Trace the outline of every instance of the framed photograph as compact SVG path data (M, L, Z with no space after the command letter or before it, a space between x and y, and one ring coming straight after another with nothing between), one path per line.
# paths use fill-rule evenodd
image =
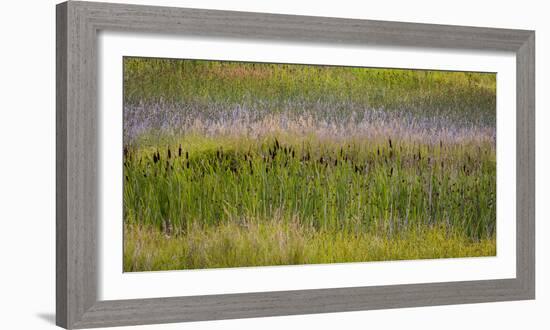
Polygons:
M530 299L535 297L535 159L535 31L253 13L70 1L57 5L57 231L56 318L58 326L73 328L130 325Z

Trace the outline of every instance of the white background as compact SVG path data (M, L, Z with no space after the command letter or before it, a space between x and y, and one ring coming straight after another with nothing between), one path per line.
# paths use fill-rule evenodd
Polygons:
M2 49L0 62L0 217L2 232L0 247L2 271L0 277L0 303L3 311L0 321L0 329L53 329L55 305L55 64L55 1L28 0L4 4L0 13ZM550 273L550 240L542 238L550 234L549 227L545 220L550 216L548 182L549 150L544 143L550 136L546 127L549 117L550 96L546 92L550 87L550 23L543 1L506 2L502 1L395 1L357 2L342 0L332 2L284 0L272 1L235 0L231 1L133 1L128 2L172 5L188 7L389 20L514 28L536 29L537 35L537 301L496 303L298 316L149 326L140 327L144 329L257 329L304 328L327 329L341 328L352 329L376 328L469 329L485 328L494 329L546 329L550 327L550 290L548 277Z
M177 36L157 36L138 34L103 32L99 38L99 111L101 119L99 182L103 189L100 199L100 235L99 248L100 280L99 299L110 300L231 293L292 290L398 284L477 280L515 277L516 260L515 227L516 122L515 118L516 64L515 54L506 52L454 52L442 50L387 47L367 47L291 44L239 40L201 39ZM493 257L354 263L266 267L242 267L238 268L156 272L122 273L122 187L123 177L121 165L122 158L122 59L124 55L172 58L192 58L226 60L256 61L386 67L430 69L497 72L497 211L497 256Z

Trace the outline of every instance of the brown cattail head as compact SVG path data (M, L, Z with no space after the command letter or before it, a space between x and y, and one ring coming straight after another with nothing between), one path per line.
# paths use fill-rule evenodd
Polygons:
M178 150L178 157L181 157L182 155L182 148L180 143Z
M169 147L168 148L167 155L169 160L171 157L171 151Z

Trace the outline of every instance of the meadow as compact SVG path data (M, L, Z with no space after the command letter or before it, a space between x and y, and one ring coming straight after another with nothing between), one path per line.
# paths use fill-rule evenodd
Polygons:
M138 58L124 58L124 271L137 271L394 260L411 259L491 256L496 254L496 96L495 74L388 69Z

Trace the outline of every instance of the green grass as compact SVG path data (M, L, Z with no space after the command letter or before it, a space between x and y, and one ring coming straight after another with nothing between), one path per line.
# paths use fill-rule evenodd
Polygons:
M282 64L160 59L126 57L124 61L124 104L152 103L185 104L196 104L200 106L211 104L236 105L265 110L271 113L284 111L299 112L311 110L318 114L320 104L335 110L343 116L364 107L389 111L405 111L428 116L449 116L457 120L465 120L492 125L496 123L496 75L486 73L367 68L359 67L297 65Z
M231 226L250 219L278 219L285 224L297 222L318 233L303 238L311 249L324 238L342 235L342 240L357 236L363 239L376 236L389 241L415 228L445 228L449 234L474 247L476 242L493 240L495 229L496 168L494 150L491 145L442 145L432 146L408 144L399 141L383 142L350 141L338 144L318 143L310 139L299 144L283 139L267 138L262 141L252 141L240 138L222 140L195 136L181 140L182 150L180 155L179 145L167 146L159 151L152 148L128 152L125 165L124 205L126 224L133 226L146 226L176 237L175 242L188 239L191 232L195 235L201 227L205 232L204 240L215 239L220 227L239 228ZM418 252L403 252L383 256L376 254L376 260L403 259ZM440 255L451 256L458 250L443 251L447 245L442 245L433 250L433 258ZM213 264L200 264L205 267L229 266L234 264L217 259ZM258 250L251 249L242 258L257 259ZM241 228L241 233L231 237L235 238L252 234ZM331 259L330 254L327 258L310 258L316 263ZM361 259L366 252L359 252L350 261ZM308 262L309 258L300 258L292 263ZM419 258L428 257L428 250L418 254ZM472 248L480 253L493 250ZM267 220L265 230L271 228ZM344 254L339 262L346 260ZM245 254L243 247L239 253Z
M125 89L124 194L124 271L135 271L391 260L430 258L489 256L496 254L495 74L287 65L126 58L124 68Z
M173 227L177 232L185 232L192 224L213 225L240 219L240 217L269 218L282 209L282 218L289 220L294 217L317 228L327 228L347 231L359 226L365 231L374 226L386 226L388 231L413 223L431 224L445 222L462 231L474 240L493 235L495 224L495 155L491 146L438 145L433 147L407 144L396 141L382 143L359 141L337 144L317 143L311 139L294 144L274 138L257 141L225 138L223 142L212 138L193 137L182 141L181 156L177 145L156 150L128 152L125 164L125 179L124 200L127 222Z
M449 233L446 228L437 227L417 227L402 232L397 236L391 237L382 236L369 232L352 233L317 230L297 221L288 223L275 219L267 219L258 221L232 222L213 227L203 228L194 225L186 235L167 236L154 228L146 226L125 226L124 254L124 270L128 272L137 271L152 271L182 269L222 268L251 266L265 266L357 262L396 260L404 260L484 256L492 256L496 254L495 238L485 239L475 243L463 236Z

